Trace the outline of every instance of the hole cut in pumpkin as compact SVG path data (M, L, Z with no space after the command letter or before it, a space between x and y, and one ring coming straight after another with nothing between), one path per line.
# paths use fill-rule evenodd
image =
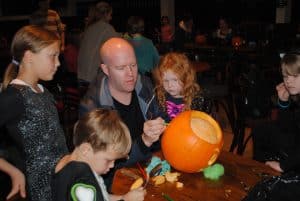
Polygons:
M190 123L191 128L196 135L203 140L211 144L216 144L220 141L220 137L217 136L217 132L213 125L208 121L206 120L195 117L192 117Z

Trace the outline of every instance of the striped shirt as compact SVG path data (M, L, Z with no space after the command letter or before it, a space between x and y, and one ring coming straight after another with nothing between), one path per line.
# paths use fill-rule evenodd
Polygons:
M47 22L45 26L44 26L47 30L55 32L59 37L60 39L61 37L61 33L64 32L65 28L65 24L62 23L60 17L56 11L49 9L48 10Z

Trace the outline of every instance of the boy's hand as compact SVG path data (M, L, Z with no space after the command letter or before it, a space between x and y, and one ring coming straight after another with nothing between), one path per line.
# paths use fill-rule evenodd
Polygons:
M127 201L143 201L146 194L146 190L141 187L130 191L126 194L124 196L124 200Z

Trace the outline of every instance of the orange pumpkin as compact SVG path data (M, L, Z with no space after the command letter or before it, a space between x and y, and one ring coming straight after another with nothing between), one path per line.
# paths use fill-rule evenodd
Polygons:
M233 37L231 43L232 41L232 46L234 47L238 47L242 45L243 39L239 36L235 36Z
M162 137L161 146L164 157L170 164L174 168L181 171L189 173L199 172L215 162L220 152L223 145L223 138L221 129L218 123L209 115L203 112L191 110L181 113L173 119L167 127Z
M198 34L197 36L196 34L195 40L196 44L201 45L205 45L207 41L206 36L203 34Z

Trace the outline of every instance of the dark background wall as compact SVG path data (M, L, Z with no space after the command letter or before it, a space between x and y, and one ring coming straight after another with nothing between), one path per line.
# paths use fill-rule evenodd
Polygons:
M294 45L300 45L289 39L294 38L296 32L300 33L300 0L292 0L292 7L291 24L275 24L276 14L276 8L286 0L203 0L195 2L195 0L175 0L175 19L177 24L185 12L191 13L194 18L194 22L197 29L203 30L203 32L209 33L216 28L218 18L222 16L226 17L233 26L238 26L239 30L247 40L264 40L268 37L271 37L278 47ZM112 24L118 32L126 32L126 22L129 16L134 15L139 15L144 17L146 26L145 35L156 42L155 28L158 28L160 24L160 2L165 0L106 0L113 6L113 17ZM2 48L0 55L8 54L7 52L11 39L16 31L22 26L28 24L28 19L18 17L22 15L30 15L37 7L38 0L0 0L0 23L1 29L0 31L1 47L5 44L2 39L5 39L7 43L7 48ZM66 16L64 12L66 9L68 0L51 0L51 7L62 15L62 20L67 26L67 30L78 28L83 30L84 24L84 19L87 15L88 9L91 4L98 2L97 0L75 0L77 8L75 16ZM0 67L9 62L1 57L0 62ZM6 58L10 59L9 54ZM9 18L6 16L14 16Z
M177 0L175 2L177 18L184 12L189 12L189 11L193 14L195 21L198 26L203 26L208 28L212 28L216 26L218 18L221 16L225 17L229 19L231 23L235 24L246 21L265 21L274 22L275 20L276 4L274 0L218 0L213 0L201 1L197 2L201 6L196 6L196 2L191 0L187 0L183 1Z
M175 19L177 24L185 12L191 13L194 18L195 27L204 32L210 32L216 28L218 19L221 16L226 17L233 26L238 26L239 32L247 32L247 37L251 38L266 37L268 30L268 26L275 23L276 15L276 7L286 0L207 0L195 2L195 0L175 0ZM118 32L126 32L126 21L130 15L139 15L144 17L146 26L145 35L155 40L155 28L160 26L160 0L106 0L113 6L113 17L112 24ZM61 13L63 22L67 24L68 29L78 28L83 29L84 25L84 19L87 15L88 9L90 5L99 1L95 0L78 0L76 4L76 15L71 17L65 16L63 12L67 6L67 0L51 0L51 7ZM38 0L0 0L0 5L2 12L2 16L24 15L28 15L36 9ZM283 34L287 37L294 34L300 21L300 0L292 0L292 10L291 25L276 25L276 29ZM7 28L0 31L6 35L11 35L22 25L26 24L27 20L17 20L13 22L0 20L0 26ZM285 27L293 27L288 29ZM274 29L274 27L269 27Z
M232 23L249 22L267 22L274 23L276 14L276 6L278 6L280 2L284 2L284 0L211 0L199 1L196 3L201 5L197 7L195 0L175 0L175 13L177 22L184 12L189 12L193 15L197 26L207 28L211 28L215 26L219 16L226 16ZM145 17L146 22L151 25L159 24L160 14L160 0L107 0L113 7L114 11L113 20L112 22L119 31L124 31L125 28L124 23L130 15L140 15ZM0 7L2 7L2 16L15 15L28 15L36 8L38 0L0 0ZM86 16L88 8L91 3L98 2L95 0L78 0L76 16L82 18ZM300 4L299 0L292 0L292 23L300 23ZM63 10L62 8L67 7L67 0L51 0L51 7L57 10Z

